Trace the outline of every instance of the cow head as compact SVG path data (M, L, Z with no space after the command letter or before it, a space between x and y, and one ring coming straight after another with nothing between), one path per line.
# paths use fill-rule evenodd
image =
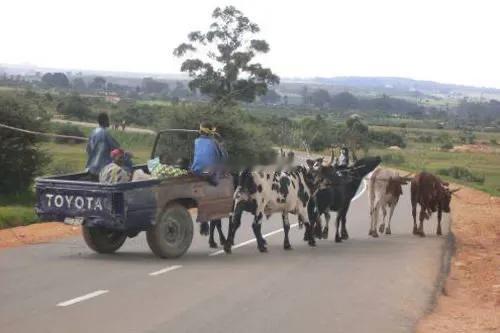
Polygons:
M306 161L307 167L310 171L312 170L316 170L321 166L323 165L323 158L319 158L315 159L307 159Z
M451 198L453 194L460 190L460 188L454 189L449 189L449 183L441 181L440 186L441 184L440 189L438 192L438 199L441 207L444 212L449 213L450 211L450 206Z

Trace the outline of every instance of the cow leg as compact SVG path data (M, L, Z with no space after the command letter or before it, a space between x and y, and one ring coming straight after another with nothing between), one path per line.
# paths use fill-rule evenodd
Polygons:
M341 215L342 226L342 230L341 235L343 240L347 240L349 237L346 226L346 216L349 209L350 203L350 202L341 210L342 212L342 214L338 213Z
M416 204L412 203L412 208L413 226L413 235L418 235L418 231L416 221Z
M375 238L379 237L378 236L377 229L379 216L380 204L380 200L374 207L372 217L372 225L369 234L370 235Z
M385 226L387 213L387 209L386 209L385 205L382 205L381 210L382 208L382 223L381 223L379 228L379 232L382 233L385 231Z
M209 247L212 248L217 248L218 246L218 245L214 240L214 233L216 225L216 220L214 220L209 222L210 229L209 232ZM220 243L223 244L225 243ZM219 221L220 223L220 220Z
M386 235L390 235L391 233L391 221L394 211L396 204L394 204L390 206L389 218L387 222L387 227L385 231Z
M322 220L321 215L323 214L320 214L314 222L311 222L311 226L314 233L314 236L319 239L323 238L322 237Z
M257 241L257 245L258 249L261 253L267 252L267 249L266 244L263 238L261 231L262 223L261 225L263 214L262 212L258 212L256 216L252 225L252 228Z
M205 236L209 235L209 223L207 222L201 222L200 225L200 235Z
M231 249L234 244L235 234L241 223L241 218L242 216L244 203L238 203L235 207L234 211L231 215L230 213L229 219L228 236L225 243L224 244L224 250L227 254L231 253Z
M226 240L226 238L223 231L222 226L222 222L220 219L213 221L215 222L215 226L219 235L220 244L225 244Z
M282 214L282 218L284 233L284 248L285 250L289 250L292 249L292 248L289 241L289 235L290 225L288 217L288 213L284 213Z
M417 233L419 236L424 237L425 237L425 234L423 228L423 222L426 216L427 216L425 210L421 208L419 216L419 227Z
M340 232L339 232L341 220L341 216L340 212L338 212L336 218L336 229L335 238L335 242L338 242L336 243L342 242L342 237L340 236Z
M329 225L329 223L331 216L329 212L325 212L325 227L323 229L322 234L322 238L324 239L328 239Z
M441 226L442 212L441 208L439 206L438 210L438 214L437 218L438 220L437 230L436 234L439 236L443 235L442 234Z

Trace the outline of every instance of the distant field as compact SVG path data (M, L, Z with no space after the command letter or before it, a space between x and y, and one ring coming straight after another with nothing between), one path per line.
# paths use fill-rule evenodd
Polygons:
M168 101L156 100L141 100L136 102L139 107L141 104L144 105L152 105L167 106L171 106L172 104L172 103Z
M486 192L496 196L500 196L500 154L492 153L475 153L447 152L438 150L436 144L410 143L407 148L396 152L386 149L371 149L369 154L386 155L399 155L403 157L404 161L393 163L384 163L391 166L416 172L424 170L435 173L440 169L447 169L454 166L466 168L475 174L485 179L483 184L472 182L467 182L449 177L439 176L443 178L456 183L461 183Z
M447 133L453 138L457 138L460 132L459 130L446 129L424 128L407 128L406 131L409 135L418 135L424 133L433 134L437 136L442 133ZM500 144L500 132L489 132L473 131L476 136L477 140L483 140L488 141L491 139L496 139ZM403 129L401 127L391 126L381 126L371 125L370 129L378 131L391 131L397 133L402 133Z

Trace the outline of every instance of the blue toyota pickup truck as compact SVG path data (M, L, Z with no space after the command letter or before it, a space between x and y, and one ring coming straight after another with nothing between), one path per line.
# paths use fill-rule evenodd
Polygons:
M233 191L233 181L230 175L225 176L217 186L213 186L203 179L189 174L184 176L162 179L154 179L107 185L92 181L87 172L37 178L36 183L36 192L37 198L36 211L41 221L59 221L71 224L81 224L85 242L93 250L99 253L112 253L119 249L129 237L134 237L144 230L147 235L147 242L153 253L162 258L174 258L182 256L188 249L192 241L194 228L190 211L197 209L197 222L205 222L212 219L227 217L231 210ZM170 129L159 132L156 137L151 157L160 157L169 164L180 158L191 160L193 155L193 145L197 132L193 130ZM136 165L133 169L141 169L148 174L146 165Z

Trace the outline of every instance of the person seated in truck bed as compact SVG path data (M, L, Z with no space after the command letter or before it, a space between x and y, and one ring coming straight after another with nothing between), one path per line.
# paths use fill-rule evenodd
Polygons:
M110 155L112 162L105 166L101 171L99 175L99 183L110 184L129 182L131 179L131 175L124 166L125 162L125 153L122 149L118 148L113 150Z
M92 178L96 180L104 167L112 162L111 155L111 151L120 147L119 143L111 136L107 129L110 125L109 116L105 113L100 113L98 116L98 122L99 126L91 132L86 149L88 157L86 165L87 172L93 176Z
M195 141L194 146L194 153L193 162L191 166L191 171L198 176L208 176L207 179L211 185L218 185L218 177L220 172L223 171L225 162L227 161L228 155L221 143L217 141L216 137L220 137L213 125L207 122L201 122L199 131L200 135Z

